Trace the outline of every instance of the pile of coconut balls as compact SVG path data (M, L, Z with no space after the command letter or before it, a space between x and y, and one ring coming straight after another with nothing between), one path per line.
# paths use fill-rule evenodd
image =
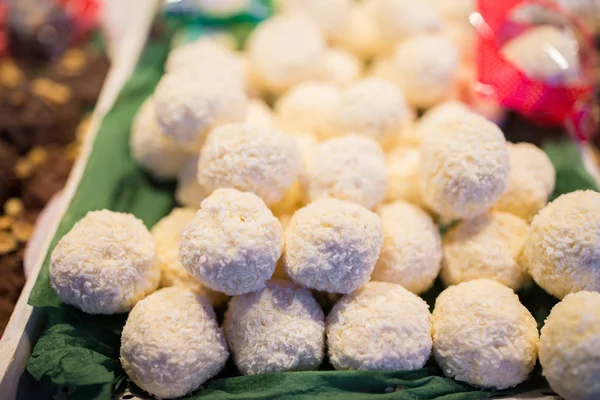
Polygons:
M347 0L278 0L279 13L260 24L250 36L243 52L232 49L222 37L206 37L172 50L164 77L136 115L131 134L132 157L157 180L178 180L176 199L181 204L149 231L135 216L106 210L89 212L58 244L51 255L50 282L62 301L91 314L130 313L122 334L120 355L124 370L137 386L160 398L177 398L193 391L222 370L230 355L242 375L318 369L326 356L335 369L374 370L410 370L422 368L432 355L445 375L483 389L508 389L526 380L539 359L551 387L566 399L600 399L600 194L590 191L569 192L546 205L555 185L555 169L545 153L531 144L507 144L500 127L501 107L480 116L477 106L456 100L462 73L474 59L469 46L460 46L474 34L466 23L471 1L370 0L360 3ZM534 31L506 48L518 65L535 70L542 79L570 79L577 71L546 68L536 37L554 37L570 55L563 32ZM531 279L560 300L539 334L535 320L515 293ZM433 312L419 296L431 288L438 276L447 287L437 299ZM227 306L222 327L217 322L213 308ZM327 316L317 298L336 302ZM455 222L442 238L438 222Z

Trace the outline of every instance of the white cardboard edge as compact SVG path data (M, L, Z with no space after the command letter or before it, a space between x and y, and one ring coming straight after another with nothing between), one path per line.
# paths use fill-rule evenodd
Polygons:
M125 82L134 69L144 46L155 15L157 0L136 1L135 11L130 14L128 31L119 44L109 72L92 117L88 134L82 147L80 156L75 163L61 195L61 200L54 210L55 214L49 222L48 234L44 239L33 270L22 291L9 322L0 341L0 392L3 399L16 399L18 383L24 371L34 343L38 338L42 320L39 311L27 304L30 295L60 221L66 212L81 180L100 125L106 113L110 110Z

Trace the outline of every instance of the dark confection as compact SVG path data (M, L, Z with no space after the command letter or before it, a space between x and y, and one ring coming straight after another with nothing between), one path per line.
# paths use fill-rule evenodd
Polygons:
M56 193L63 187L68 177L72 165L72 161L66 157L66 153L63 149L57 148L47 148L48 155L43 163L37 167L29 177L23 182L22 197L24 203L27 209L42 208L52 197Z
M0 141L0 204L3 204L8 198L12 196L12 193L17 185L17 180L14 169L15 164L18 159L18 154L15 148L11 145L1 140Z
M24 252L24 247L16 252L10 254L4 255L0 257L0 272L3 278L0 281L0 330L2 331L8 322L15 304L18 299L21 290L25 282L25 278L22 269L22 263Z

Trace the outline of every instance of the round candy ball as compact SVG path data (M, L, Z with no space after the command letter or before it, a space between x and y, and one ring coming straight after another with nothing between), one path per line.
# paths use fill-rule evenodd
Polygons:
M341 88L346 87L358 80L362 73L362 64L358 57L348 51L341 49L330 49L325 54L323 58L323 64L321 68L320 78L325 81L333 84Z
M420 188L425 204L440 215L447 218L472 218L489 210L505 190L508 185L510 169L510 165L507 145L503 133L496 125L482 117L471 113L462 113L439 123L436 128L424 135L421 150Z
M485 278L497 281L515 290L520 289L526 281L528 275L526 270L519 259L521 253L529 232L529 224L524 220L511 214L502 212L490 212L469 220L463 221L451 228L443 238L444 261L441 276L443 282L448 286L480 278Z
M210 193L199 183L197 178L198 160L198 156L192 156L185 159L182 167L178 175L177 185L175 193L175 198L178 204L182 206L197 209L199 208L201 203Z
M368 281L379 255L383 242L383 233L380 219L376 214L357 204L334 199L324 199L312 203L296 212L293 216L285 232L286 244L284 259L285 271L292 280L304 287L332 293L350 293Z
M509 212L531 222L533 218L546 204L555 187L556 173L554 166L544 151L534 145L527 143L520 143L516 144L508 144L508 148L511 168L507 190L499 198L494 207L495 210Z
M296 13L308 19L316 25L328 39L336 39L340 34L340 30L344 28L345 21L349 13L352 4L352 0L329 0L325 1L319 0L275 0L274 3L276 10L283 13Z
M156 117L152 98L148 98L142 105L138 111L134 119L130 136L130 144L132 157L146 170L157 179L163 180L167 180L175 178L183 166L186 158L192 152L162 133L156 121Z
M152 236L142 221L129 214L119 213L106 210L88 212L59 242L52 252L50 266L50 283L63 302L72 305L89 314L111 314L129 311L136 303L157 288L160 280L160 269L155 257L155 246Z
M539 346L539 356L544 375L553 390L563 398L571 400L592 400L600 398L600 346L600 293L583 291L568 295L553 308L541 331Z
M345 91L339 104L335 109L333 132L337 136L348 134L356 134L376 140L385 148L392 147L404 129L411 121L411 112L402 93L394 83L380 78L367 78L353 84Z
M432 349L431 326L431 316L427 304L420 298L399 285L383 282L369 282L358 290L341 298L335 305L327 316L326 328L329 359L332 365L337 369L378 370L406 371L422 368L429 358Z
M215 314L205 298L186 288L173 287L159 290L136 305L131 312L123 329L121 339L120 359L124 370L132 381L142 389L160 398L174 398L183 396L195 390L206 381L221 372L229 356L223 333L216 320Z
M429 215L417 207L408 203L400 201L379 207L378 212L383 227L384 241L380 256L371 277L371 280L389 282L398 284L416 294L424 293L432 286L441 269L442 253L441 238L437 227Z
M301 288L293 283L279 280L269 281L264 289L256 292L234 297L230 302L224 319L223 328L235 362L241 373L246 375L299 370L317 370L324 357L325 333L324 313L308 289Z
M423 202L419 187L420 155L419 147L398 147L386 155L386 164L388 180L388 186L385 199L386 202L405 201L422 207Z
M255 291L264 288L267 280L271 277L283 249L283 230L281 225L261 199L252 193L238 191L234 189L218 189L203 201L194 219L181 231L179 257L183 267L206 287L230 295L238 295Z
M196 41L179 46L171 51L166 62L165 71L168 73L181 73L187 70L205 71L207 69L214 71L218 69L228 73L231 77L243 82L243 66L239 57L232 51L212 38L201 38Z
M309 20L297 14L286 14L272 17L263 22L253 31L248 39L247 50L250 72L256 85L264 91L274 94L280 94L296 83L318 77L321 60L326 48L324 37L317 26Z
M449 287L438 296L432 316L433 353L438 364L446 376L481 388L498 390L516 386L526 379L535 366L537 358L538 331L536 322L528 310L519 302L519 298L512 290L497 282L485 279L479 279Z
M374 19L369 10L370 6L366 3L362 2L354 2L351 6L347 16L343 27L335 40L336 45L352 53L364 61L368 60L377 54L380 50L381 45L379 33Z
M330 139L315 146L312 153L306 161L305 168L301 176L301 182L310 202L326 198L333 198L355 202L367 208L372 209L384 200L387 188L387 181L385 156L380 146L373 140L359 135L348 135Z
M244 121L247 109L247 97L241 84L224 71L204 74L189 70L184 72L164 75L161 79L155 91L154 98L154 106L158 124L163 133L179 143L196 148L200 148L208 132L216 126L233 122Z
M255 193L269 205L276 203L281 200L288 188L296 181L302 167L301 153L293 136L267 127L246 123L224 125L217 128L211 132L201 152L198 165L198 181L209 193L219 188L231 188Z
M452 119L465 113L469 113L470 111L467 105L461 102L453 100L449 100L438 104L431 108L416 122L413 130L415 133L415 143L420 144L424 136L431 130L435 130L438 124L448 119Z
M600 291L600 264L596 261L600 259L600 193L592 191L576 191L561 196L546 206L533 220L530 233L526 241L523 252L523 260L529 272L538 285L551 294L559 298L563 297L570 293L584 290L589 291Z
M338 88L334 85L329 83L311 81L307 81L298 84L289 89L284 95L280 97L275 106L277 118L278 126L287 132L312 134L318 137L325 138L331 135L333 112L340 102L341 94Z
M263 101L259 99L253 99L249 101L245 121L247 123L254 124L260 126L269 128L273 128L275 124L273 113L269 106Z
M455 83L459 64L459 50L450 39L442 35L436 34L428 34L412 38L402 43L396 48L392 59L394 79L403 91L408 103L412 106L419 108L429 108L446 99Z

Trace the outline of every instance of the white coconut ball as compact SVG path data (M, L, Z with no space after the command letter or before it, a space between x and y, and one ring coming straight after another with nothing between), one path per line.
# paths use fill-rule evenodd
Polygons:
M136 303L158 287L160 279L160 269L155 257L155 246L152 236L142 221L129 214L119 213L106 210L88 212L58 243L52 252L49 272L51 285L63 302L90 314L111 314L129 311Z
M160 290L138 303L130 313L123 329L121 339L120 358L123 368L131 380L142 389L160 398L175 398L183 396L197 389L206 381L220 372L224 367L229 355L223 333L216 320L215 314L205 298L186 288L174 287Z
M592 400L600 398L600 345L600 293L583 291L568 295L553 308L541 331L539 346L539 356L544 375L553 390L563 398L571 400Z
M358 290L341 298L335 305L327 317L327 337L329 360L336 369L380 370L403 371L422 368L429 358L432 349L431 326L431 316L427 304L420 298L399 285L383 282L369 282Z
M432 286L440 271L442 258L442 248L440 235L437 227L429 215L417 207L408 203L399 201L379 207L378 211L383 228L384 240L379 259L371 276L372 280L397 284L416 294L424 293Z
M523 259L528 270L538 285L551 294L559 298L563 297L570 293L580 291L600 291L600 223L600 193L592 191L576 191L561 196L546 206L533 220L530 234L526 241L523 253Z
M311 81L306 81L298 84L290 88L285 94L280 97L275 106L275 110L279 127L288 132L311 134L321 138L327 138L332 135L333 114L341 99L341 93L337 86L330 83Z
M528 77L554 85L562 85L572 83L578 79L581 73L581 68L579 59L578 42L570 33L550 25L542 25L528 30L522 34L509 41L501 50L504 57L524 72Z
M554 166L544 151L534 145L528 143L510 144L508 146L511 168L508 186L506 190L499 198L494 208L499 211L509 212L530 222L533 218L546 204L555 187L556 173Z
M416 122L413 130L415 133L415 142L420 144L427 133L428 132L436 129L438 124L446 120L471 112L467 105L461 102L453 100L449 100L438 104L431 108Z
M196 41L184 44L177 47L170 52L165 65L165 69L166 73L180 73L188 71L194 73L200 73L203 71L212 71L217 72L218 69L228 73L233 78L243 81L243 66L238 55L228 48L217 41L213 38L201 38Z
M469 22L469 17L472 12L476 10L476 4L475 0L427 0L424 2L432 5L447 22L457 22L467 25Z
M335 41L336 45L352 53L364 61L369 59L379 53L381 45L379 33L373 17L369 9L370 7L366 3L358 2L354 2L351 7L343 27Z
M154 96L154 106L158 124L164 134L181 144L193 146L199 148L210 130L219 125L233 122L244 121L247 109L247 97L241 84L232 78L224 71L220 74L197 74L193 72L187 71L183 73L169 74L163 76L156 89Z
M266 127L245 123L222 125L211 132L201 152L198 165L198 181L207 191L211 192L219 188L231 188L255 193L269 205L273 204L281 200L288 188L296 181L302 167L301 153L294 138L286 133Z
M407 104L403 94L393 82L374 77L370 77L359 81L348 87L334 111L333 121L334 135L355 134L364 136L375 140L385 148L393 146L402 132L412 120L411 110Z
M218 189L203 201L194 219L181 232L179 258L184 268L206 287L230 295L237 295L251 292L264 288L267 281L273 273L276 264L283 251L283 230L281 225L261 199L252 193L239 191L234 189Z
M479 279L449 287L438 296L432 316L433 353L438 364L446 376L481 388L498 390L516 386L526 380L536 363L537 357L538 333L536 321L525 307L520 303L517 295L510 289L495 281L484 279Z
M376 214L357 204L335 199L324 199L310 204L294 214L285 232L286 246L284 257L285 271L292 280L302 286L331 293L350 293L368 281L379 255L383 241L383 233L380 219Z
M372 139L356 135L348 135L330 139L315 146L312 154L308 159L300 181L310 202L328 198L333 198L355 202L371 210L384 200L387 188L387 180L385 158L380 146Z
M425 204L442 216L448 218L472 218L489 210L508 186L510 167L507 145L502 131L493 123L480 116L473 114L465 113L439 123L436 128L424 135L421 147L421 161L420 188Z
M451 228L444 237L443 245L444 253L444 261L441 276L443 282L448 286L471 280L482 278L495 280L515 290L521 289L528 275L519 258L529 231L529 224L524 220L511 214L502 212L490 212L469 220L463 221Z
M269 128L273 128L275 124L273 113L269 106L262 100L258 99L253 99L249 101L245 121L247 123L254 124L260 126Z
M388 180L388 186L385 199L386 202L405 201L419 206L423 206L423 202L419 187L420 155L419 147L398 147L386 155L386 165Z
M267 92L275 94L280 94L294 84L317 77L319 72L322 57L326 49L325 40L318 27L308 20L296 14L287 14L272 17L261 23L252 33L248 39L247 50L250 71L257 85Z
M341 88L346 87L358 80L362 73L362 63L355 55L348 51L340 49L330 49L325 54L323 58L323 64L321 68L320 79L333 84Z
M396 47L392 60L394 79L402 90L409 104L418 108L429 108L446 99L455 83L459 64L459 51L453 42L445 36L437 34L427 34L408 39Z
M317 369L322 362L324 356L325 334L324 314L319 305L312 295L310 290L302 288L290 282L275 280L267 283L266 287L256 292L234 297L229 304L224 321L223 326L235 363L242 374L247 375L288 371Z
M154 106L152 98L148 98L142 105L138 111L133 121L130 139L131 154L135 161L156 178L162 180L167 180L175 178L183 166L185 159L192 151L163 134L157 124L154 110Z
M178 204L182 206L197 209L199 208L201 203L210 193L199 183L197 178L198 160L198 156L193 156L185 159L183 166L178 175L177 185L175 193L175 198Z
M352 0L275 0L274 4L276 11L284 13L296 13L308 19L318 26L324 35L331 40L338 37L351 8Z

